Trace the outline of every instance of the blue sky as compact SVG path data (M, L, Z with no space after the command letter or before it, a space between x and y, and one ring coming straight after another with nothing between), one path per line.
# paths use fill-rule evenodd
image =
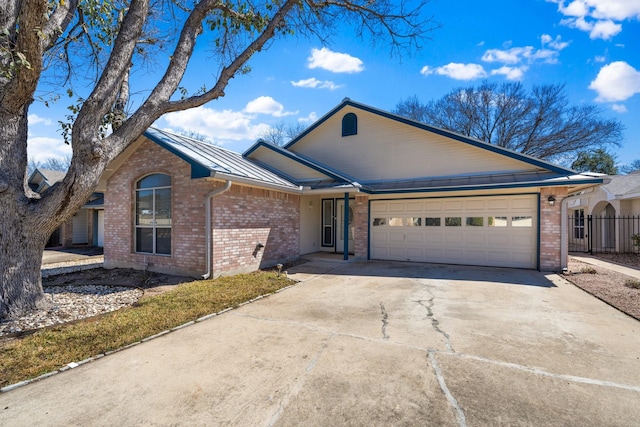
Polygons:
M326 46L315 40L290 38L276 41L269 49L258 54L251 60L252 73L234 78L225 91L226 96L199 108L167 115L157 121L155 126L177 132L192 131L205 135L212 141L232 150L242 152L252 145L264 131L278 122L311 124L338 104L346 97L385 110L392 110L401 99L416 95L424 102L441 97L455 88L477 85L486 79L491 82L520 81L528 88L537 84L564 84L571 104L594 103L602 108L606 117L617 118L626 128L622 147L612 149L621 165L640 158L640 0L507 0L469 1L431 0L426 9L442 27L432 33L433 39L412 55L399 58L391 56L389 50L354 38L347 27ZM62 142L58 122L67 113L61 101L52 108L34 102L30 111L29 156L36 160L67 155L72 151ZM212 80L216 68L205 53L188 75L183 85L193 90ZM138 74L132 77L132 92L147 89L143 85L157 76Z

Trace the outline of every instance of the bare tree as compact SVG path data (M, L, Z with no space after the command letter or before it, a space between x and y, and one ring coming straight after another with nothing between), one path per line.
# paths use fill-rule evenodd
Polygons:
M0 5L0 318L12 318L44 305L40 270L42 253L49 235L80 208L95 188L106 166L163 114L196 107L223 96L230 79L249 70L249 60L276 40L298 34L329 38L333 26L347 22L353 24L355 36L368 36L373 43L387 43L391 51L413 50L428 37L434 27L430 18L424 16L426 1L358 0L275 0L260 2L241 0L158 1L142 0L65 0L1 0ZM78 98L71 110L73 120L64 129L72 148L72 161L65 178L35 198L25 190L25 175L27 167L27 116L39 84L46 84ZM156 57L154 68L163 70L162 76L149 87L139 105L124 118L121 113L133 64L142 64L153 50L164 52ZM219 67L213 76L201 72L203 88L192 94L180 86L190 60L199 41L209 41L208 57L217 59ZM72 81L87 81L86 95L78 96L71 85Z
M218 145L213 141L206 135L193 130L186 130L182 132L179 133L182 135L192 139L210 144L214 145Z
M569 105L563 85L550 85L536 86L528 93L520 83L505 83L501 85L485 82L481 86L456 89L440 99L423 104L414 96L398 103L394 111L400 115L519 152L549 160L561 160L576 156L578 152L620 144L624 127L618 120L601 118L602 111L596 105Z
M71 163L71 155L67 155L62 158L54 157L50 157L42 161L37 161L33 159L28 159L27 172L27 177L31 175L36 168L59 171L63 172L67 171Z
M620 168L620 172L624 173L625 174L633 174L640 173L640 159L636 159L629 163L629 164L625 165Z
M283 120L271 126L260 135L260 139L277 146L284 146L287 142L301 134L306 128L301 122L292 123L285 123Z

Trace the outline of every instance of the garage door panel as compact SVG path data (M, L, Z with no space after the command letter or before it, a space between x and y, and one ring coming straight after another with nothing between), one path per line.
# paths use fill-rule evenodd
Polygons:
M389 247L388 250L388 255L393 258L396 259L404 259L405 257L405 249L403 248L393 247Z
M480 211L485 209L485 201L481 200L471 200L467 201L466 206L465 205L466 210L474 211Z
M391 212L404 212L405 210L405 205L404 201L400 201L402 202L390 202L388 206L388 211Z
M420 200L419 202L413 201L410 201L406 202L406 211L409 212L422 212L423 210L423 204Z
M533 200L530 198L514 198L511 205L513 209L520 209L531 210L534 208L533 204Z
M445 244L462 244L464 241L464 235L461 233L448 233L446 234L445 235Z
M388 211L388 203L384 202L377 202L371 204L371 209L372 213L379 213L377 212L383 213Z
M374 243L383 243L388 241L388 233L384 232L374 232L372 235L372 239Z
M468 234L466 237L466 243L472 245L484 245L485 243L485 235L483 234Z
M506 247L509 243L509 235L506 233L499 233L494 234L489 234L487 237L487 241L488 245L492 247L495 246L501 246Z
M532 236L522 235L514 235L512 239L512 244L513 246L522 247L529 247L533 244L533 240Z
M411 231L407 231L406 235L406 239L407 243L423 243L423 234L422 232L410 230Z
M459 211L463 210L463 202L459 200L446 200L445 203L445 210L447 211L451 211L456 210L454 211Z
M372 217L372 259L408 260L456 264L482 265L535 268L537 257L537 195L520 196L474 197L414 200L404 199L371 202ZM373 227L375 217L386 218L382 226Z
M400 232L391 232L388 234L389 238L389 242L392 243L404 242L405 240L404 235L405 237L404 233Z
M442 211L443 207L443 205L442 201L428 201L424 202L424 210L427 211L434 211L438 212Z
M411 260L418 261L420 261L424 259L424 253L423 249L419 248L407 248L406 253L407 257Z
M428 232L424 235L424 239L426 243L431 244L439 244L443 242L444 236L442 233L438 233Z
M493 198L489 200L488 199L487 205L489 210L505 210L509 209L509 200L505 198Z

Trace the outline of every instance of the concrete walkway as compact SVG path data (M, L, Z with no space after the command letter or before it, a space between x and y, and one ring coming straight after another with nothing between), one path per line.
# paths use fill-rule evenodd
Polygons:
M245 426L389 426L473 426L496 425L564 426L640 426L640 339L640 323L585 293L555 274L545 275L535 271L387 262L345 263L310 262L288 271L302 283L288 290L32 384L0 394L0 424L4 426L222 425Z
M591 256L585 255L570 255L570 257L578 261L597 266L613 271L633 277L640 280L640 269L635 268L614 263Z

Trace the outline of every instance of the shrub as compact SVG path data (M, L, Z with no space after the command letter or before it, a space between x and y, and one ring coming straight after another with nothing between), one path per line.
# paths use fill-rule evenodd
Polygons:
M640 280L636 279L627 279L625 282L625 286L635 289L640 289Z
M584 267L581 269L581 273L586 274L597 274L597 270L593 267L587 266L589 267Z

